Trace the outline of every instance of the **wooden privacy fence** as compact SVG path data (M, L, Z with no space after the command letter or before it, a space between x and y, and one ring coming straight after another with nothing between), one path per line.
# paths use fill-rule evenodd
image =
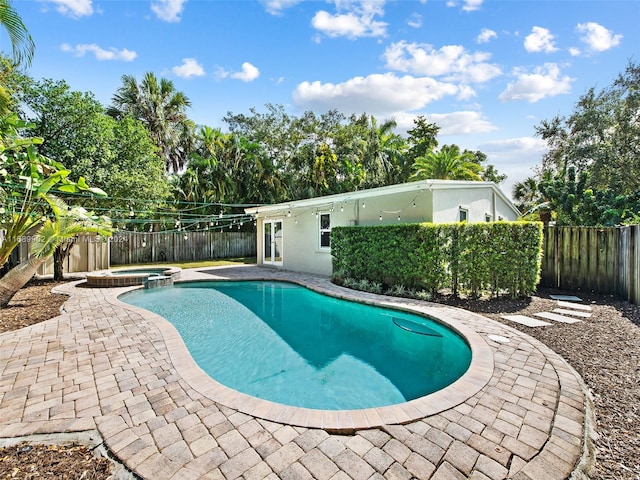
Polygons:
M256 232L201 232L121 232L113 235L110 241L110 261L112 265L147 263L162 263L196 261L223 258L249 257L256 256Z
M597 293L616 294L637 305L640 304L640 225L601 228L597 227L546 227L544 233L542 266L541 271L541 285L573 291L592 291Z

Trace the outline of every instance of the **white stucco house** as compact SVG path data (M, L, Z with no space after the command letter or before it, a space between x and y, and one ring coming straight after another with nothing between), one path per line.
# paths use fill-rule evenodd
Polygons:
M287 270L325 275L332 275L330 232L334 226L359 226L382 225L394 223L413 223L430 222L434 223L511 221L516 220L520 213L506 195L492 182L433 180L423 180L396 185L245 209L245 213L253 215L256 220L258 264L282 268Z

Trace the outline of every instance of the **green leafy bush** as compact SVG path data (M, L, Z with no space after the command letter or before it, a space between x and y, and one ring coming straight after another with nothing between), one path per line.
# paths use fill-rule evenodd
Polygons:
M332 229L331 238L334 272L340 272L340 276L363 281L362 286L367 285L364 281L380 284L387 290L398 290L402 285L405 289L421 291L432 295L446 289L457 295L461 293L475 297L485 294L497 295L506 293L514 297L532 295L539 280L542 242L542 224L538 222L491 222L493 223L419 224L361 227L336 227Z

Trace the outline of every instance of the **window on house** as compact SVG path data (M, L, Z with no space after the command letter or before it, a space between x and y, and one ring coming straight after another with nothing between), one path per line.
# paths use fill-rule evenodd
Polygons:
M459 220L460 222L464 222L468 221L468 209L463 208L459 208Z
M319 245L320 249L330 249L330 240L331 224L330 213L319 213Z
M485 214L485 222L491 222L492 220L492 216L489 214Z

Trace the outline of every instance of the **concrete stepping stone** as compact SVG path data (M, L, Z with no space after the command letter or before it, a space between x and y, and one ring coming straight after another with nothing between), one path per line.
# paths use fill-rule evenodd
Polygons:
M558 301L557 303L559 307L576 309L578 310L591 311L592 307L588 305L577 304L575 303L563 301Z
M550 295L550 298L556 300L567 301L580 302L583 300L582 299L576 296L570 295Z
M526 326L530 327L547 326L552 324L547 322L536 319L523 315L501 315L501 317Z
M541 312L533 314L539 317L548 319L563 323L568 323L568 324L580 322L581 320L561 315L556 313L548 312Z
M509 343L510 341L510 339L506 337L499 335L491 334L487 337L491 340L500 343Z
M591 313L581 311L566 309L561 308L557 308L553 310L553 312L565 315L571 315L583 318L589 318L591 317Z

